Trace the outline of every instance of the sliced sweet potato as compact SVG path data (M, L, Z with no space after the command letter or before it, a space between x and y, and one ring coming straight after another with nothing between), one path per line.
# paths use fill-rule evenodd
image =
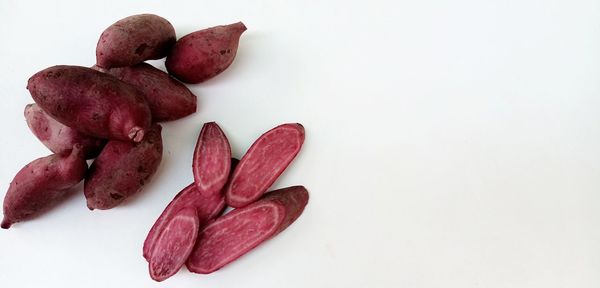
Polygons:
M278 126L266 132L257 139L242 158L234 171L228 184L225 190L226 203L231 207L240 208L253 202L261 196L276 180L283 172L299 152L304 141L304 137L305 133L302 125L297 123L291 123Z
M294 186L267 193L264 198L245 207L236 209L214 221L202 229L198 237L196 246L187 261L188 270L195 273L204 274L212 273L245 254L267 240L272 238L285 229L300 216L308 202L308 192L303 186Z

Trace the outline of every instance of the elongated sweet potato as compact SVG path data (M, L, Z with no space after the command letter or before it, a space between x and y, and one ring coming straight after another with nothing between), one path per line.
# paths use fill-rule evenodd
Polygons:
M74 145L80 143L86 159L94 158L98 155L105 144L107 140L91 137L83 134L57 121L48 115L36 104L28 104L25 108L24 113L27 124L34 135L48 148L54 153L61 154L70 153Z
M308 202L308 192L303 186L294 186L267 193L264 198L243 208L236 209L216 220L202 229L198 237L196 245L187 262L188 270L195 273L206 274L211 273L223 267L284 230L300 216Z
M291 162L300 150L303 143L305 134L303 126L297 123L292 123L288 124L283 124L268 131L258 138L242 158L234 171L228 184L225 190L226 203L232 207L239 208L251 203L260 197L276 180Z
M86 67L61 65L51 67L38 72L29 79L27 87L35 102L49 115L61 123L87 135L99 138L112 139L140 142L151 123L151 116L149 107L142 93L132 86L125 83L110 75Z
M169 21L159 16L151 14L140 14L127 17L118 21L107 28L101 35L96 47L96 57L97 65L104 68L121 67L134 65L150 59L159 59L165 57L176 40L175 30Z
M100 154L92 164L84 183L84 193L87 200L87 205L90 210L97 209L105 210L110 209L118 205L128 197L140 191L146 182L147 183L157 170L161 161L163 149L160 125L154 124L147 134L143 141L139 143L134 143L127 141L110 140L106 145Z
M141 63L134 66L108 69L103 71L135 87L143 93L151 110L153 121L159 122L176 120L192 114L196 111L197 101L197 97L183 84L161 70L156 68L149 64L145 63Z
M12 224L32 218L51 207L68 195L69 190L83 179L87 170L87 164L84 156L84 152L80 144L75 144L72 149L70 154L66 155L55 154L34 160L21 169L16 175L11 183L5 196L3 205L4 213L4 218L1 224L1 228L8 229Z
M197 141L197 143L194 151L192 168L196 186L198 191L208 197L212 194L220 194L230 175L231 161L231 150L230 145L225 135L218 125L214 122L210 122L204 124Z
M223 211L225 207L225 202L222 193L205 196L197 191L195 183L192 183L179 192L164 210L150 230L144 242L143 249L143 257L147 260L149 260L159 235L165 231L167 223L174 217L178 211L187 208L194 208L198 215L200 226L204 226L209 221L220 215ZM236 166L239 160L232 157L231 162L232 169Z
M174 217L168 222L163 233L160 234L153 251L149 260L149 271L152 279L156 281L160 282L174 275L185 263L195 244L200 224L196 211L192 208L185 208L178 211Z
M230 66L234 59L237 51L240 36L248 28L241 22L232 24L214 27L194 32L187 35L178 40L171 50L168 56L165 64L168 71L177 78L182 81L188 83L199 83L209 79L217 75Z

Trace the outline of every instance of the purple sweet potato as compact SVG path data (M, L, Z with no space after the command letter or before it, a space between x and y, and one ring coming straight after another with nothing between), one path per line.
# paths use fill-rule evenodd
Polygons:
M63 199L69 194L69 190L83 179L87 170L87 164L84 156L84 152L80 144L75 144L72 149L70 154L66 155L55 154L34 160L21 169L16 175L11 183L5 196L3 205L4 213L4 218L1 224L1 228L8 229L12 224L32 218L47 210Z
M199 136L197 142L194 152L192 168L196 186L198 191L208 197L213 194L220 194L230 175L231 161L231 150L230 145L225 135L218 125L214 122L210 122L204 124Z
M34 135L48 148L55 154L61 154L70 153L74 145L80 143L86 159L94 158L98 155L105 144L107 140L91 137L83 134L57 121L44 112L37 104L29 104L23 109L27 124Z
M225 202L222 193L205 196L197 191L195 183L192 183L177 194L164 210L150 230L144 242L143 249L143 257L147 260L149 260L159 235L165 231L167 223L175 216L178 211L187 208L194 208L198 215L200 226L204 226L209 221L221 215L225 207ZM232 169L236 166L239 160L232 157L231 162Z
M305 134L303 126L297 123L291 123L278 126L261 135L253 144L242 158L234 171L228 184L225 190L226 203L232 207L239 208L247 205L253 202L261 196L275 181L292 161L300 150L303 143Z
M84 193L87 200L87 205L90 210L97 209L105 210L110 209L118 205L130 196L140 191L146 182L147 183L157 170L161 161L163 149L161 134L161 125L154 124L142 142L136 143L126 141L110 140L106 145L100 154L92 164L84 183Z
M139 142L144 138L144 134L151 124L151 116L149 107L142 93L132 86L121 81L110 75L86 67L61 65L48 68L37 73L29 79L27 88L35 101L44 111L59 122L84 134L99 138L112 139Z
M96 57L97 65L104 68L108 68L130 66L152 59L159 59L165 57L175 42L176 36L174 28L169 21L159 16L151 14L140 14L127 17L118 21L107 28L101 35L96 48Z
M166 61L166 67L170 73L180 80L187 83L200 83L217 75L230 66L234 59L237 51L240 36L248 28L241 22L232 24L214 27L194 32L187 35L178 40L171 50Z
M196 112L197 98L186 86L161 70L156 68L149 64L145 63L141 63L134 66L108 69L103 71L114 76L126 83L130 84L135 87L143 93L149 105L152 115L153 121L159 122L176 120L192 114Z
M195 273L204 274L209 274L223 267L284 230L300 216L308 202L308 191L302 186L294 186L267 193L262 199L243 208L236 209L212 222L202 229L198 237L196 245L187 262L188 270Z
M149 271L152 279L156 281L160 282L174 275L185 263L195 244L200 224L196 210L192 208L185 208L178 211L170 221L166 225L165 232L160 234L157 240L156 244L149 260Z

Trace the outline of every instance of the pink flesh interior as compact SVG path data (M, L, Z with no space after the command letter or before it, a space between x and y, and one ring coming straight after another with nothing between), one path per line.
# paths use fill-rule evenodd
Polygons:
M258 140L253 150L248 152L248 156L240 162L238 170L241 173L235 173L231 188L232 193L229 195L232 200L244 202L257 197L268 188L283 171L294 157L297 153L302 143L299 132L295 129L287 128L273 131L268 135Z
M216 270L239 257L258 245L272 236L279 226L284 217L283 207L273 203L266 203L241 211L232 215L226 215L220 222L219 220L206 227L201 233L199 237L199 244L191 258L193 258L192 263L194 270L200 273L209 273Z
M193 209L184 209L173 218L160 236L154 247L149 263L150 267L150 274L154 280L161 281L175 274L185 262L194 247L198 232L199 226L198 217Z
M220 195L213 195L209 197L203 197L195 188L194 184L192 184L183 189L183 190L166 208L152 228L144 244L144 258L149 259L152 250L161 232L178 211L186 207L191 207L195 209L198 215L199 221L201 224L214 217L220 212L221 212L224 206L224 198Z
M194 174L197 186L202 194L207 194L218 193L224 185L229 175L229 169L231 161L231 155L228 142L218 127L206 127L204 133L195 153Z

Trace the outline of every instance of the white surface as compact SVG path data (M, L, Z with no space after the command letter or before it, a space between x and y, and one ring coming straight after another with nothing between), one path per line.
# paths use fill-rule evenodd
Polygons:
M488 287L600 287L600 51L600 1L574 1L295 1L234 2L228 1L161 1L131 1L127 4L110 4L124 1L0 1L0 89L3 101L0 110L4 137L0 137L0 197L4 194L14 174L29 161L49 153L30 133L22 116L24 105L32 101L25 87L28 77L39 70L55 64L93 65L97 38L106 26L125 16L145 12L160 14L171 21L180 35L205 27L242 20L250 28L242 37L238 56L232 67L214 80L192 87L199 97L200 111L187 119L164 125L165 156L160 170L146 190L125 205L109 211L88 211L81 193L42 217L0 232L0 287ZM281 122L302 122L308 133L303 151L274 187L304 184L312 194L309 204L301 218L281 235L213 275L195 275L184 270L160 285L149 278L141 250L147 231L173 195L191 181L191 155L201 123L216 120L228 135L235 155L240 157L258 135Z

